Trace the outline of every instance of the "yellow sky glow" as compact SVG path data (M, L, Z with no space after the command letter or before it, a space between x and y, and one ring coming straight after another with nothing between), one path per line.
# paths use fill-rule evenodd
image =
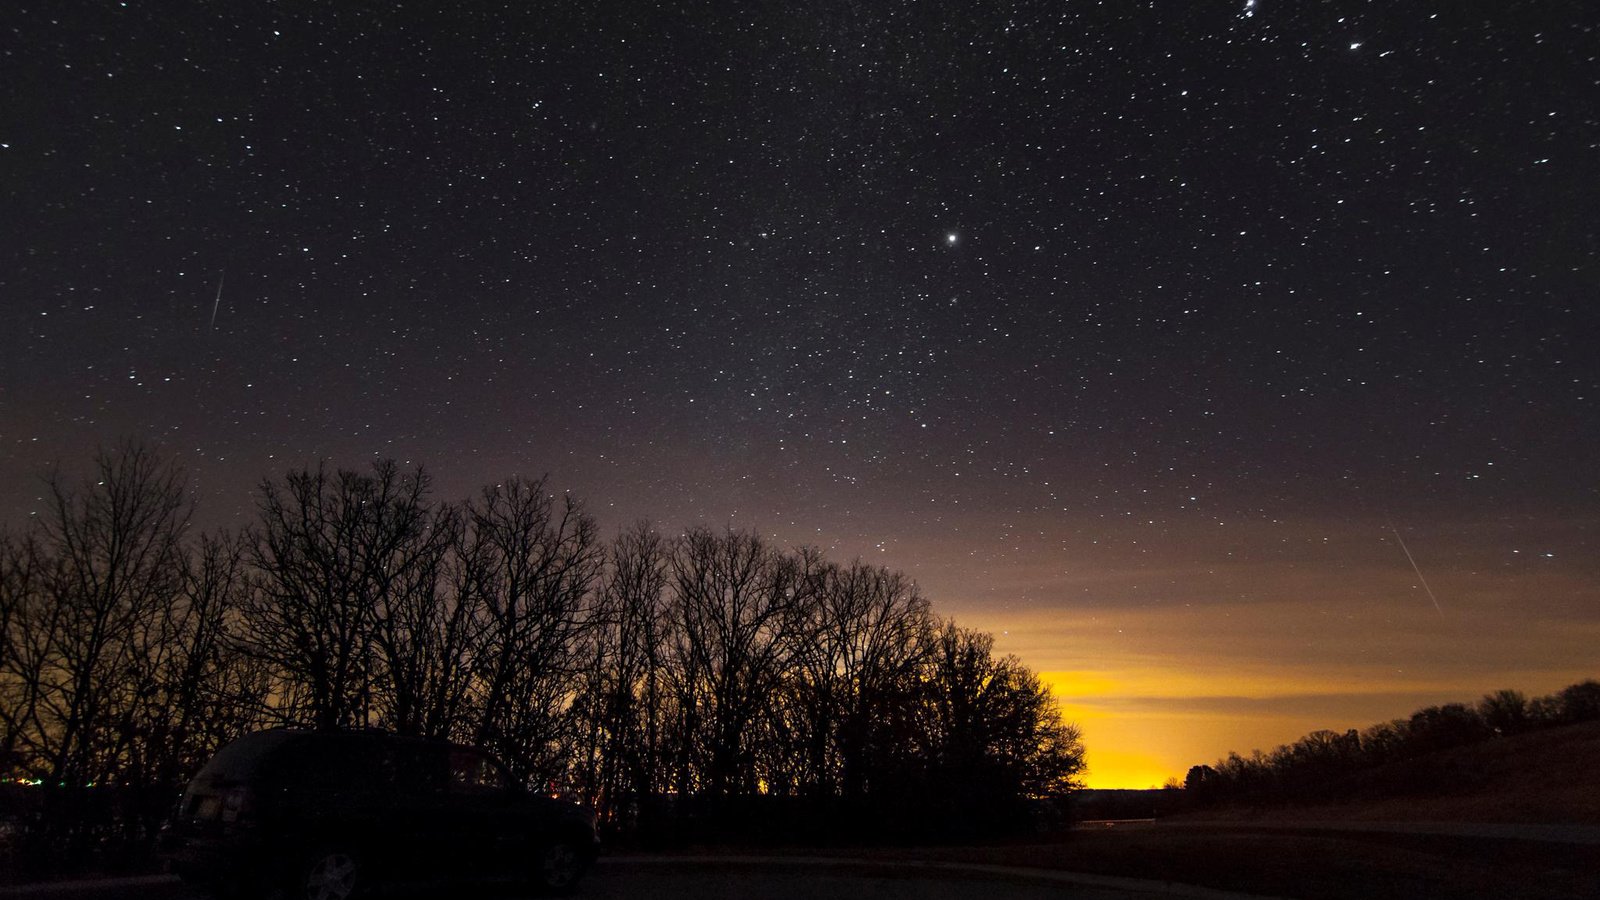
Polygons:
M1127 611L1111 615L1046 614L1006 617L996 629L1000 650L1015 653L1036 670L1082 732L1087 751L1086 784L1099 788L1149 788L1183 777L1191 765L1213 763L1231 751L1271 750L1317 729L1359 729L1440 702L1472 702L1489 691L1509 686L1535 696L1596 675L1582 647L1600 646L1600 623L1550 623L1518 618L1514 609L1457 610L1444 622L1430 609L1393 613L1375 629L1371 620L1332 609L1311 629L1292 630L1298 614L1290 603L1179 610ZM1089 668L1060 667L1063 662L1091 663Z

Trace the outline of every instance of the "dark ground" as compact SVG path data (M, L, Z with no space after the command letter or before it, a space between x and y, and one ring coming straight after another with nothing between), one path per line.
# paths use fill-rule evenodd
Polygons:
M1346 832L1315 833L1224 825L1172 827L1152 824L1073 831L1045 841L996 846L871 851L869 855L893 858L923 858L1045 868L1175 882L1244 893L1315 900L1404 900L1496 897L1510 900L1576 900L1600 897L1600 846L1437 835Z
M1048 837L988 846L760 851L761 856L856 858L864 860L954 862L1034 868L1159 881L1262 896L1327 900L1449 900L1491 897L1509 900L1590 900L1600 896L1600 845L1450 835L1344 831L1222 823L1120 825L1071 831ZM984 896L997 896L994 879L957 873L839 872L830 866L741 865L732 858L750 854L748 849L696 847L682 856L723 856L731 866L690 859L641 862L623 856L601 863L582 894L597 897L658 896L710 898L755 896L801 898L972 896L981 880ZM1119 891L1063 885L1035 885L1001 878L1006 897L1118 897ZM131 888L83 891L0 887L0 897L48 897L59 900L128 896ZM186 899L192 896L174 882L148 881L137 888L138 897Z

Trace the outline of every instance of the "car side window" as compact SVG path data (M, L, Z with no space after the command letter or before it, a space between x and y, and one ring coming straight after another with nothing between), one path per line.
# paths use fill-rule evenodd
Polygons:
M277 766L279 777L290 786L309 789L344 791L368 789L376 760L371 748L363 743L350 740L342 736L318 736L299 741L284 753Z
M451 791L466 793L492 793L506 791L510 785L504 771L487 755L466 749L452 749L450 753L449 782Z
M388 748L381 763L383 780L395 790L404 793L424 793L436 792L442 787L444 771L443 761L436 748L406 743Z

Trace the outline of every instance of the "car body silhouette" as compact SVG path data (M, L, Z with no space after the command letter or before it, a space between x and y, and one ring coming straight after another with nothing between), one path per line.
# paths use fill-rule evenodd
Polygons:
M381 883L523 882L550 894L572 889L598 854L594 815L571 801L527 791L515 783L501 762L482 750L458 744L371 731L274 729L246 735L222 748L191 781L160 839L161 854L176 875L219 894L345 900Z

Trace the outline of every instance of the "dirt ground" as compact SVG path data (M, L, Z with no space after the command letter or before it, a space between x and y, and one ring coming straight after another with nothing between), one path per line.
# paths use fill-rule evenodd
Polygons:
M1255 830L1172 828L1150 825L1065 832L1048 840L979 847L875 849L848 854L832 849L825 855L907 859L932 859L1044 868L1168 881L1259 895L1317 900L1404 900L1496 897L1511 900L1590 900L1600 896L1600 847L1415 835L1267 833Z

